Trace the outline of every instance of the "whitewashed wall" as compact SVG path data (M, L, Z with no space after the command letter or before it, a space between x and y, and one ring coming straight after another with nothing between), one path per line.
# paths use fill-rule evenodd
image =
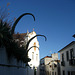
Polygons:
M6 53L6 49L4 48L0 48L0 75L27 75L27 68L23 66L25 66L26 65L22 62L17 63L16 59L14 58L11 59L9 63L8 58Z
M28 55L31 60L29 63L28 61L28 63L32 69L28 71L31 73L28 75L32 74L30 75L34 75L34 68L33 67L37 68L36 69L36 75L39 75L39 67L40 61L39 63L40 59L39 54L39 48L38 50L39 46L39 43L37 39L37 37L35 38L30 42L29 47L29 48L33 46L35 42L36 44L36 45L38 48L37 47L35 51L34 48L34 47L30 49L30 52L29 50ZM29 33L28 37L28 41L29 40L37 34L33 31L34 32ZM34 52L34 60L32 60L32 52ZM36 54L38 54L38 60L36 60Z
M57 61L58 59L58 53L54 53L50 55L52 56L50 57L46 57L42 59L41 58L40 65L41 63L40 70L41 68L40 75L55 75L56 72L56 75L58 75L58 70L59 66ZM54 65L55 64L58 66L54 67ZM56 61L55 62L55 60L56 60ZM44 64L43 65L43 63L44 63ZM50 66L51 66L51 67L50 68ZM53 73L55 74L52 74Z
M75 44L72 45L66 48L60 52L60 65L62 61L62 55L64 52L64 56L65 66L61 66L61 75L63 75L63 69L65 71L65 75L69 74L68 73L69 70L71 73L71 71L75 71L75 66L73 66L69 65L69 61L67 61L66 56L66 51L69 51L69 60L71 58L70 55L70 49L72 49L73 47L74 53L74 57L75 55Z

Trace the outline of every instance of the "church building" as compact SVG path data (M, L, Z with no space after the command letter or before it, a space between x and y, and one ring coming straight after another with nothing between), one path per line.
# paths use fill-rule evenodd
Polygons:
M28 56L31 60L32 61L28 62L28 65L31 67L28 67L28 75L31 75L29 74L34 75L36 72L36 75L39 75L39 63L40 65L39 60L40 60L39 55L39 43L37 39L37 37L35 37L30 43L28 48L30 48L31 46L32 48L30 50L29 49ZM27 44L27 43L30 39L36 35L36 32L34 30L31 32L27 31L27 33L20 33L14 34L14 38L16 42L19 41L20 41L19 44L20 42L20 47L23 45ZM32 47L33 46L38 46L36 47Z

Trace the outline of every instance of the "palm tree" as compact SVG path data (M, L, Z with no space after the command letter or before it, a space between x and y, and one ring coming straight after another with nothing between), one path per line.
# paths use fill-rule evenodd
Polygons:
M33 45L32 47L28 49L29 44L34 38L38 36L42 36L45 37L45 41L46 39L47 38L43 35L37 35L33 37L28 41L28 43L26 45L25 50L23 51L27 51L22 53L26 53L25 54L21 54L21 60L22 58L24 62L29 62L24 59L25 58L28 56L28 51L33 47L34 47ZM26 15L31 15L33 18L35 22L35 18L33 14L29 13L25 13L23 14L17 18L12 27L11 31L11 35L15 34L14 33L15 28L17 24L22 17ZM20 53L21 53L21 52L17 51ZM39 47L37 47L37 48L38 48ZM35 46L35 47L36 47L36 46Z
M1 20L0 21L0 48L2 46L6 46L12 38L10 34L10 27L8 23L4 22Z
M20 50L22 48L19 48L19 47L15 41L14 42L13 36L15 28L20 19L25 15L29 15L33 16L35 22L35 18L33 14L29 13L25 13L23 14L17 18L12 27L9 26L9 23L3 21L3 19L0 19L0 47L3 46L6 48L8 55L8 56L12 54L14 52L14 55L15 53L19 55L21 54L19 53L17 53L15 52L14 51L13 46L17 51L17 49ZM15 48L15 46L16 46L16 47Z

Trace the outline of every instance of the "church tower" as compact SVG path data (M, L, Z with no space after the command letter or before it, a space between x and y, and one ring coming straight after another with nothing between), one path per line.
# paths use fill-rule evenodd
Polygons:
M32 60L29 62L28 63L31 68L36 70L36 75L39 75L39 59L40 61L39 56L39 48L38 50L39 46L39 43L37 39L37 37L35 38L30 42L29 47L29 48L33 46L37 46L38 48L35 47L31 48L29 52L28 53L28 57ZM32 32L28 34L28 40L29 40L36 35L36 31L35 33L34 28Z
M38 42L37 37L34 38L32 41L29 43L29 47L28 48L31 48L28 53L28 57L32 60L30 62L28 62L29 65L31 68L28 67L28 73L30 73L28 75L34 75L34 72L36 72L36 75L39 75L39 64L41 63L39 61L41 60L39 59L39 42ZM16 42L19 42L20 43L20 47L22 47L23 45L26 45L29 40L36 35L36 32L34 31L34 28L32 32L30 32L27 30L27 33L17 33L17 34L14 34L14 38ZM36 46L36 47L32 47L32 46ZM32 47L32 48L31 47ZM35 70L35 71L34 71Z

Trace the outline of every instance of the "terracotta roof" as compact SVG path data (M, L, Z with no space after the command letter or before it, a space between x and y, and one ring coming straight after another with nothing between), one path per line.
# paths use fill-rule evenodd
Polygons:
M66 48L74 44L75 44L75 41L73 41L66 46L57 52L60 52Z
M53 58L50 56L46 56L43 58Z
M52 58L52 56L45 56L45 57L40 60L47 58Z
M24 36L25 37L27 33L21 33L19 34L18 32L17 34L13 34L13 38L15 39L24 40Z

